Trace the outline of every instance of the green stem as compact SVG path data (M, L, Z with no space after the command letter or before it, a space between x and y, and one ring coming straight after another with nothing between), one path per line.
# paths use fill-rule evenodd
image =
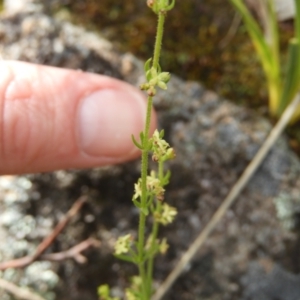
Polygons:
M141 185L142 190L141 201L142 209L146 209L147 203L147 183L148 165L149 145L148 147L149 141L149 135L151 119L152 103L152 97L148 97L146 118L144 131L143 148L142 154L141 175L142 180ZM139 267L139 272L142 279L142 290L145 300L147 300L147 281L144 262L144 248L145 230L146 216L144 212L140 209L139 229L138 238L138 245Z
M159 60L161 51L161 48L163 36L163 32L165 19L165 15L163 12L159 12L158 17L158 21L156 37L154 50L153 61L153 67L157 68L159 64Z
M142 284L141 295L142 296L141 300L149 300L147 288L147 277L146 275L144 263L140 263L139 266L139 273L142 280Z
M147 189L146 182L147 184L148 165L149 145L149 135L151 119L151 115L153 98L149 96L147 102L147 108L145 124L144 132L142 156L141 176L142 182L141 184L142 192L141 202L142 208L146 208L147 198Z
M148 288L147 286L148 293L151 297L152 287L153 270L154 260L154 255L152 255L149 259L147 265L147 274ZM158 222L154 220L151 236L152 238L152 249L149 251L152 251L155 244L156 239L157 239L159 228L159 222ZM161 161L159 161L158 173L158 177L162 182L164 175L164 163ZM155 211L159 213L161 212L161 208L162 206L161 201L156 201L156 207Z
M148 259L147 266L147 291L149 296L151 296L152 292L152 287L153 269L154 259L154 255L150 255L152 256ZM152 245L155 245L155 242L157 238L159 228L159 224L158 222L154 222L152 229L151 237L152 239ZM151 252L154 249L150 249ZM151 248L153 248L152 246Z
M141 290L144 300L148 300L151 296L151 292L152 278L149 279L149 270L146 275L144 257L145 230L146 216L144 212L147 208L147 199L148 195L147 190L148 160L149 150L149 135L151 119L152 103L153 98L150 95L148 98L146 118L144 132L144 137L142 142L143 146L142 154L141 177L141 187L142 191L141 200L141 206L139 222L138 243L138 247L139 264L138 264L140 276L142 279L142 290ZM162 40L163 36L163 31L165 16L163 12L159 12L158 17L158 21L153 60L153 67L158 68L161 49ZM153 264L153 260L152 259L151 268L150 272L152 277ZM158 228L154 231L158 231Z

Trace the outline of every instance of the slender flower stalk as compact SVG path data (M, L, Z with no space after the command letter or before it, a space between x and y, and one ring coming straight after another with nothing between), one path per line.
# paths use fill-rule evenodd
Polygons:
M176 0L148 0L147 4L158 17L157 29L153 57L146 62L144 67L145 71L146 83L141 85L141 90L143 90L148 94L146 115L144 129L140 134L139 142L133 135L132 137L133 143L142 151L141 166L141 177L135 185L135 191L132 199L134 204L139 210L139 224L137 241L129 234L119 238L115 246L115 256L121 259L135 264L138 268L139 276L133 276L130 288L126 289L125 293L128 300L150 300L153 293L152 285L153 279L153 270L154 258L160 253L164 254L168 247L166 239L158 240L159 224L166 225L173 221L177 213L176 209L164 202L165 186L169 183L170 172L164 172L164 165L165 161L175 158L175 152L163 138L165 132L156 130L151 138L150 129L153 98L156 94L156 87L166 90L170 78L170 74L162 71L159 63L163 36L164 25L167 12L173 8ZM118 298L111 298L108 285L101 285L98 290L100 300L118 300ZM157 168L157 172L148 170L150 153L152 153L152 160L158 164ZM150 235L146 237L146 221L149 216L152 220L152 228L150 231Z

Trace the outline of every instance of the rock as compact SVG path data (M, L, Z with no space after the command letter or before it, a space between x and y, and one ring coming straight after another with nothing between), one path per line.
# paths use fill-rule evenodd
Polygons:
M295 15L295 2L292 0L274 0L276 12L277 12L279 22L280 21L284 21L286 20L293 19Z
M300 275L295 275L285 270L277 265L272 266L270 271L266 271L261 264L255 263L256 264L251 264L248 273L244 276L242 281L246 287L245 290L243 299L252 300L295 300L299 299L300 291Z
M13 14L20 13L25 11L29 12L30 11L35 11L39 10L42 6L34 2L36 1L28 0L4 0L3 2L5 12L9 14Z
M273 0L274 4L275 11L277 15L278 20L280 21L284 21L293 19L295 15L295 4L294 0ZM247 5L253 10L257 13L262 22L264 23L264 19L266 18L266 14L265 9L263 4L264 3L259 0L246 0Z
M29 267L23 272L19 270L7 270L0 275L14 282L32 287L47 299L74 300L80 299L97 300L96 291L98 284L109 282L119 294L126 283L126 278L136 270L114 259L111 254L113 244L118 236L135 230L137 222L137 211L131 203L133 186L139 175L139 161L122 165L83 171L61 171L52 173L14 177L2 177L0 183L0 235L5 242L0 244L0 258L4 260L30 254L70 207L76 198L83 194L88 195L89 201L82 210L75 221L64 230L50 248L51 252L66 250L90 236L101 239L101 248L87 252L89 263L83 267L70 260L60 264L43 264L35 263L33 272ZM156 269L156 280L162 280L175 264L177 259L206 224L263 142L271 128L270 123L249 110L234 105L195 82L185 82L173 75L167 92L160 91L155 101L161 127L165 129L167 139L175 148L178 157L168 165L173 175L165 198L179 209L180 214L173 225L163 230L163 234L167 236L171 247L166 257L158 258ZM291 250L296 243L297 234L286 231L276 219L275 201L279 217L288 218L289 228L295 228L299 214L300 163L294 153L290 151L285 137L281 137L236 203L228 212L186 273L175 284L167 299L238 299L244 288L240 279L247 271L250 264L264 255L288 268L295 265L296 257ZM56 20L38 10L3 15L0 19L0 53L4 59L14 59L104 74L124 80L137 86L144 81L142 62L129 53L118 53L112 44L98 35L66 22ZM33 277L33 273L42 273L47 269L50 273L46 276ZM293 199L284 207L284 202L277 199ZM11 299L6 293L0 299Z

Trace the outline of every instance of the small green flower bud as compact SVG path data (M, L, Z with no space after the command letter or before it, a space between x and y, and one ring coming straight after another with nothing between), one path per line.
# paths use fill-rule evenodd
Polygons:
M151 87L147 90L148 95L151 97L155 96L156 94L156 90L153 86L149 86Z
M165 12L170 10L174 7L175 1L176 0L170 0L172 1L171 4L169 0L147 0L147 4L153 11L153 12L157 14L161 12L161 13L165 13Z
M153 7L156 2L156 0L147 0L147 6L151 8Z
M150 87L153 86L153 87L158 83L158 79L159 78L155 77L153 78L149 81L149 85Z
M176 157L176 154L173 148L168 148L168 149L164 157L164 160L168 160L173 159Z
M163 83L168 83L171 77L170 73L168 72L163 72L161 73L160 73L158 77L159 77L159 80L165 82Z
M145 84L141 84L140 87L141 90L148 90L150 87L149 83L143 83Z
M167 90L167 86L163 81L159 81L157 84L161 89L166 90Z

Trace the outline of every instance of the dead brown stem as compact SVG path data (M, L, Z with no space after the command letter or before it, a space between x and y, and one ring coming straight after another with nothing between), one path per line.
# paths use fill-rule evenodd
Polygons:
M18 286L12 283L7 281L2 278L0 278L0 288L1 288L10 293L16 297L25 300L45 300L45 299L35 293L31 292L29 289L25 288L18 287Z
M48 247L52 244L55 239L68 223L78 212L87 200L87 196L81 196L73 205L62 220L58 223L50 235L45 238L39 245L36 250L36 251L32 256L28 256L17 259L11 260L0 264L0 270L4 270L10 268L22 268L28 265L39 258ZM81 259L83 258L79 258L79 260Z
M66 259L71 258L75 259L77 262L82 264L86 262L88 260L80 253L87 249L91 247L99 247L101 242L97 240L92 238L90 238L84 241L65 251L59 252L58 253L46 254L42 255L37 259L42 260L57 261L61 261Z

